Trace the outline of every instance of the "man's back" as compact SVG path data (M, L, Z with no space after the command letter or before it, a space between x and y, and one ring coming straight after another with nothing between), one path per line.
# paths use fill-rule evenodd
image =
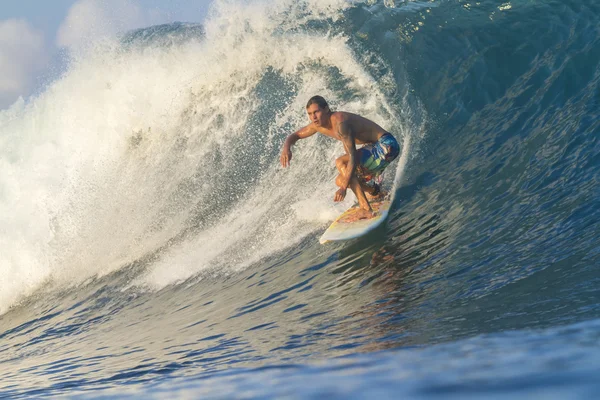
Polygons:
M322 127L318 127L318 131L328 136L338 139L340 139L337 135L339 124L345 122L352 133L357 144L373 143L377 142L382 135L386 133L386 132L381 126L370 120L359 115L347 112L333 112L331 115L331 129L326 129Z

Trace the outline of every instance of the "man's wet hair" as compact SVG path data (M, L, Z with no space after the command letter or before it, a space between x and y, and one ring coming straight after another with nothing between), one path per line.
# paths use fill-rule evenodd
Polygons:
M327 102L322 96L317 95L310 98L305 108L309 108L312 104L317 104L321 110L329 107L328 103Z

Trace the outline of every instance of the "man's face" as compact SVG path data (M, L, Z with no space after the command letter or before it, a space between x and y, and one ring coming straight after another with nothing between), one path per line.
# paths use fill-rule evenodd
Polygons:
M329 114L327 108L324 109L320 108L318 104L314 103L307 108L307 113L310 120L313 123L317 126L321 126L325 123L327 118Z

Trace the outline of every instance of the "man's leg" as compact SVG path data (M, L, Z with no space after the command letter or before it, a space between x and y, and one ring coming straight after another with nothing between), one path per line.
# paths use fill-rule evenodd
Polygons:
M358 201L360 208L368 211L372 211L371 207L365 195L364 190L362 186L356 176L356 174L353 174L349 182L349 186L355 195ZM346 154L336 159L336 166L338 170L339 174L336 180L336 184L338 187L342 187L345 173L349 159L349 156Z
M336 185L341 187L341 183L338 183L338 179L343 179L344 172L350 157L346 154L336 159L336 166L340 174L336 180ZM365 182L360 179L356 178L361 188L366 195L374 196L374 198L379 198L380 191L378 191L376 187L369 185ZM356 172L353 176L356 177Z

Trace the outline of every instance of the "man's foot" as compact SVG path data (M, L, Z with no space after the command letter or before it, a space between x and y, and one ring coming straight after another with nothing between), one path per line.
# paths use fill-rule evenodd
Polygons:
M368 219L372 218L376 216L376 213L372 211L367 210L360 208L355 209L357 210L353 210L353 212L342 220L341 222L348 223L355 222L359 220Z
M375 184L373 187L373 190L369 192L365 190L365 195L369 201L380 201L384 199L387 195L388 194L387 192L382 190L379 184Z
M355 214L357 220L368 219L375 217L375 212L367 210L360 208Z

